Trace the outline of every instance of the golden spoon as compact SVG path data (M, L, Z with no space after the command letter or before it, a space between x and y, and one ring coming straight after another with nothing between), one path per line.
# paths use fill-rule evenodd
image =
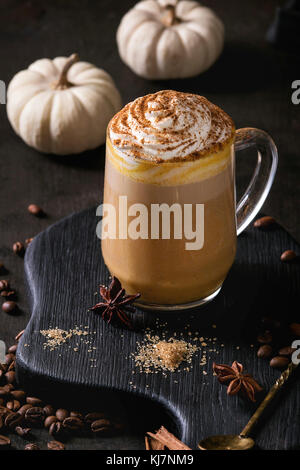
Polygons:
M277 393L287 381L298 365L291 362L286 369L277 380L251 418L239 435L220 435L208 437L200 442L197 446L202 450L250 450L255 444L255 442L249 435L252 429L256 424L261 415Z

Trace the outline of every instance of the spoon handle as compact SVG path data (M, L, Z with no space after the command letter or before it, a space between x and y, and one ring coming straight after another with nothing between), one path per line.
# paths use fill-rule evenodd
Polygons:
M281 390L282 386L287 382L293 372L296 368L298 364L293 364L295 363L290 362L287 368L282 373L268 393L251 418L240 434L240 436L244 437L248 437L252 429L265 409L269 404L277 393Z

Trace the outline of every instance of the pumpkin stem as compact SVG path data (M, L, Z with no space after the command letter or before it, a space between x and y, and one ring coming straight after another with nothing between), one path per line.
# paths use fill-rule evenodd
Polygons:
M69 57L64 66L61 72L60 76L58 80L51 85L55 89L64 89L73 86L73 84L72 83L68 81L67 76L69 70L73 64L79 60L79 56L76 52Z
M161 20L163 24L167 27L169 27L180 23L180 19L176 17L176 10L175 12L177 1L175 5L166 5L165 8L165 12L163 15Z

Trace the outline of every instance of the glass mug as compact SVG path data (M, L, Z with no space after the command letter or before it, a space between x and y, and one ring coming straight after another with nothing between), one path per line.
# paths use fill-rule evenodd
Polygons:
M195 307L211 301L219 292L235 257L237 237L251 222L262 206L270 190L276 172L278 157L276 146L270 136L264 131L252 127L236 130L234 139L219 152L194 161L154 163L149 161L124 160L112 145L107 134L104 197L102 214L102 254L110 273L118 278L128 293L142 293L137 306L154 310L181 310ZM236 205L235 192L235 152L250 147L256 147L258 156L256 167L250 182L240 201ZM108 206L113 208L109 215L115 217L113 225L107 224ZM166 210L164 215L160 212L161 204ZM156 227L150 227L155 215ZM146 181L140 177L147 173Z

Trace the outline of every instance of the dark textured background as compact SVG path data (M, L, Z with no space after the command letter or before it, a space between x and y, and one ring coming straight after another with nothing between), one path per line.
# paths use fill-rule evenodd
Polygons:
M90 61L111 73L122 94L124 103L140 95L165 88L196 92L202 94L226 110L234 119L237 127L252 126L264 129L272 135L278 146L280 156L278 173L270 196L264 207L265 212L276 216L293 235L300 240L300 226L297 214L299 195L299 156L300 106L291 104L291 82L299 77L299 53L271 47L265 40L265 34L274 16L275 7L280 3L272 0L250 0L241 2L237 0L209 0L203 3L215 9L224 22L226 29L226 42L223 54L217 63L205 74L190 80L166 82L150 82L135 76L120 60L115 43L115 33L121 17L136 2L127 0L118 1L108 0L73 0L31 1L1 0L0 7L1 26L0 33L0 79L8 83L15 73L39 58L70 54L77 51L83 60ZM57 157L41 155L24 144L14 133L7 120L5 106L0 104L0 260L5 263L9 271L8 277L19 294L19 304L23 310L20 316L12 317L0 312L0 337L8 343L12 343L15 332L26 326L29 316L23 284L23 262L11 253L12 242L32 236L63 216L96 204L101 200L104 159L104 147L77 157ZM253 162L249 157L249 162L241 155L237 165L239 180L245 184ZM46 209L48 217L44 219L35 219L26 212L27 205L33 201ZM128 438L131 445L126 441L102 445L130 448L143 445Z

